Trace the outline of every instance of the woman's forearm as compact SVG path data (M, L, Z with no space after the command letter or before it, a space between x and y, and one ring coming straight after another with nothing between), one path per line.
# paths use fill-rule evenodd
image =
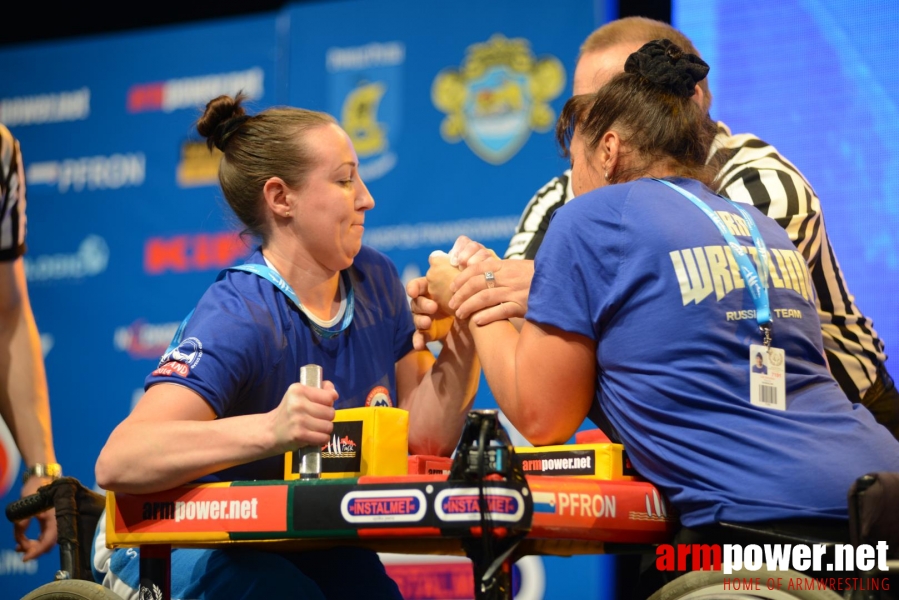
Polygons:
M270 434L272 428L267 414L255 414L213 420L139 421L126 420L115 429L101 452L96 465L96 478L99 486L112 491L130 493L148 493L178 486L222 469L279 454Z
M570 437L586 417L594 397L595 383L595 343L584 337L547 326L539 326L526 321L520 333L510 321L504 320L481 326L470 324L486 378L498 405L514 427L533 445L545 445L562 443Z
M480 373L480 365L471 333L467 330L467 324L456 321L445 339L437 360L424 375L410 398L408 406L410 414L409 443L410 453L419 454L450 455L458 443L459 435L478 388Z
M514 422L519 407L516 359L516 350L520 336L519 332L509 320L495 321L485 325L476 325L473 318L469 325L487 382L499 407L507 417Z

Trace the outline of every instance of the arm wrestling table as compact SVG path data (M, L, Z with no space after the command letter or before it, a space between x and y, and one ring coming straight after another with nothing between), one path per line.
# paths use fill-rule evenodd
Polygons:
M107 543L113 547L141 547L141 586L157 587L168 600L170 547L209 548L241 543L270 551L309 550L325 546L353 545L393 553L467 555L474 564L476 598L488 598L478 582L490 567L481 551L482 529L479 487L437 475L301 481L257 481L187 486L148 495L107 494ZM526 483L488 479L483 488L493 535L500 547L495 554L507 552L505 572L516 557L532 554L569 555L605 552L608 544L654 544L669 540L676 520L667 516L658 492L649 483L633 481L601 481L560 477L528 476ZM514 539L523 536L512 548L503 548L503 541Z
M521 469L500 464L515 458L510 445L503 445L511 455L493 454L489 468L464 465L465 457L475 455L477 446L484 450L483 426L479 445L476 430L482 422L477 419L467 437L464 431L450 475L367 476L339 479L248 481L192 485L144 495L107 493L107 542L110 547L141 547L141 590L146 587L153 597L169 600L171 547L222 548L231 545L248 545L267 551L299 551L346 545L365 547L383 553L465 555L473 561L475 599L511 598L511 564L521 556L536 554L557 555L594 554L669 541L677 521L654 486L640 480L602 480L560 476L523 475Z

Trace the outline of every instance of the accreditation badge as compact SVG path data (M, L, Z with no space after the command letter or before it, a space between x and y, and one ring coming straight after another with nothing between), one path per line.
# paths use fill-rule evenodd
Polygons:
M779 410L786 410L785 382L785 354L783 349L758 345L751 345L749 358L750 380L750 401L753 405L765 408Z

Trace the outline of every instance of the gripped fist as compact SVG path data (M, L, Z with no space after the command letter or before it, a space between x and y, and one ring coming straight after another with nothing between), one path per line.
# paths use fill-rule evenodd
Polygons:
M449 253L450 264L459 268L460 270L489 258L498 258L496 253L482 244L471 239L466 236L462 235L458 237Z
M334 404L339 396L332 382L324 380L322 389L309 387L299 383L292 384L285 393L279 406L273 411L275 444L279 452L285 452L305 446L323 446L328 442L333 431L333 420L335 416Z
M439 308L436 302L428 297L427 293L428 283L426 277L420 277L409 281L406 287L406 291L411 300L410 305L416 330L413 336L413 347L417 350L425 350L430 342L443 340L448 334L454 321L452 316L438 316Z
M458 267L451 264L450 256L442 252L434 252L429 257L429 263L430 267L426 275L427 285L427 297L438 305L436 316L452 316L452 311L448 305L452 293L450 289L455 278L459 273Z

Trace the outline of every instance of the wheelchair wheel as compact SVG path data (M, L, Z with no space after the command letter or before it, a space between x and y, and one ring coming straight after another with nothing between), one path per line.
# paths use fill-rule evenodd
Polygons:
M51 582L42 586L24 596L21 600L123 600L119 596L107 588L93 582L75 579Z
M770 571L762 569L754 571L736 571L727 576L721 571L697 571L689 572L670 582L654 593L648 600L691 600L728 598L732 599L803 600L839 600L843 597L830 589L788 589L788 582L813 579L807 575L793 571ZM733 582L737 580L755 582L757 577L759 581L758 589L735 589ZM768 578L781 579L782 584L780 589L768 589Z

